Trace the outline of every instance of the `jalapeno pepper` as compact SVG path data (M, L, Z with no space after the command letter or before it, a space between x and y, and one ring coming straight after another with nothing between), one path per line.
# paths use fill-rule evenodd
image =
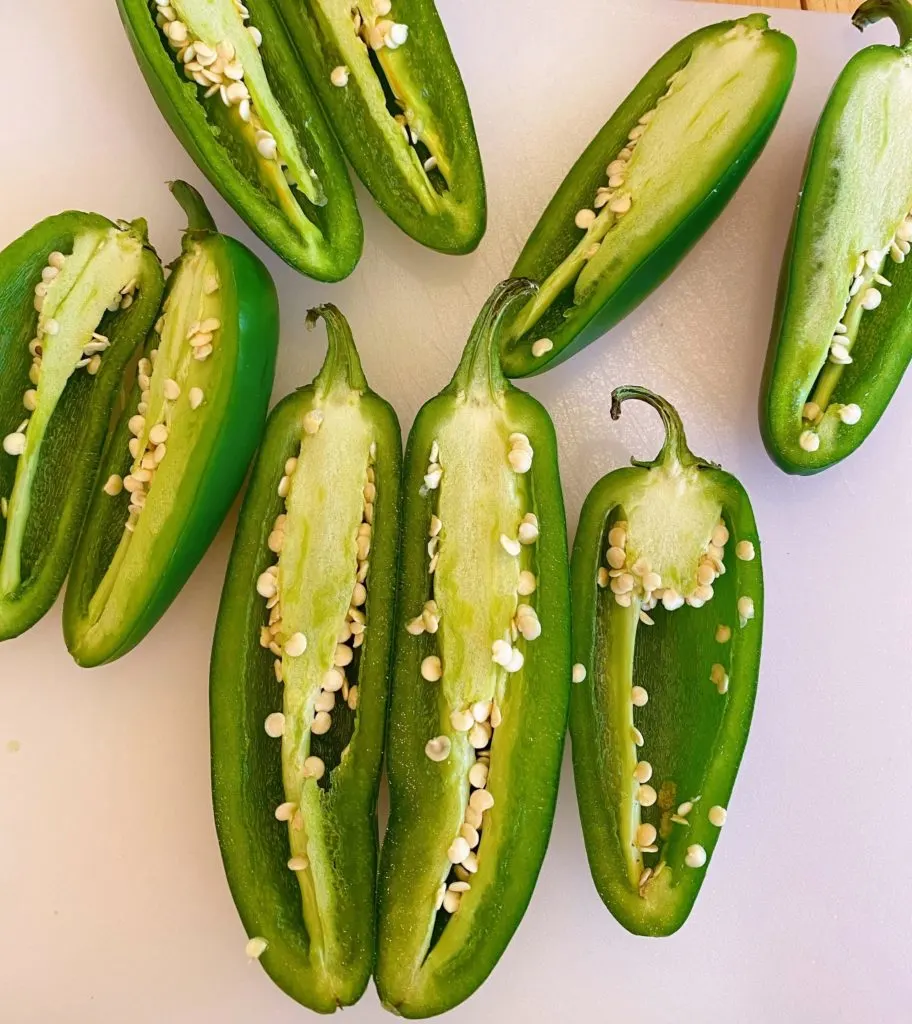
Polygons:
M691 911L720 832L747 737L755 697L760 655L763 594L759 539L748 495L736 478L689 452L679 416L667 402L643 388L623 387L613 392L611 415L618 419L623 401L636 398L657 409L667 433L658 458L610 473L596 484L584 503L573 551L574 677L570 722L576 789L590 867L600 896L617 920L633 933L657 936L676 932Z
M0 253L0 438L0 640L20 634L40 619L52 605L67 574L94 485L111 413L129 359L134 358L155 318L163 288L162 266L148 244L145 221L114 223L96 214L69 212L43 220Z
M87 667L111 661L128 652L145 637L182 588L212 540L240 488L262 432L271 391L278 340L278 303L274 285L263 263L238 241L219 234L199 194L184 182L170 186L190 217L181 255L172 268L160 316L137 367L136 381L106 450L68 582L63 621L66 643L77 663Z
M724 209L764 147L778 119L795 74L795 45L789 37L768 28L768 16L754 13L742 19L709 26L681 40L657 62L615 112L569 172L526 243L512 273L542 282L540 290L515 317L504 339L504 371L513 378L535 374L566 359L613 327L665 279Z
M116 0L121 18L143 75L165 119L201 170L260 238L293 267L319 280L336 281L351 273L361 254L363 230L342 154L325 119L314 91L302 70L272 0L249 0L248 4L218 0Z
M356 1002L369 981L374 955L374 900L378 831L376 804L383 749L398 549L398 515L401 438L394 410L368 388L348 325L335 307L326 305L309 314L326 319L330 351L314 383L285 398L272 413L241 514L218 617L211 669L211 749L215 816L228 882L250 940L247 947L286 994L323 1013Z
M483 171L466 92L433 0L361 0L341 4L334 0L275 0L351 164L384 212L405 232L423 244L447 253L464 253L475 249L485 230L486 207Z
M377 986L385 1006L406 1017L424 1017L445 1011L468 997L493 970L526 909L545 853L554 811L570 690L569 597L565 523L553 426L545 410L530 396L512 387L502 375L498 352L505 315L530 296L530 282L511 281L499 286L479 316L452 382L421 409L409 438L404 476L403 554L387 764L391 796L390 818L380 863Z
M898 386L912 355L912 327L907 316L912 299L912 271L903 265L912 245L912 5L906 0L870 0L857 10L853 20L859 29L885 16L894 20L900 32L901 46L872 45L855 55L838 78L820 120L811 147L790 238L784 255L777 306L761 399L761 428L769 454L786 472L806 474L824 470L855 451L875 427Z

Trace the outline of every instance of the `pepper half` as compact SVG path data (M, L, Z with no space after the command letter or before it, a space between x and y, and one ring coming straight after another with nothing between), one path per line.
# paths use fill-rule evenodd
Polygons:
M748 495L734 477L688 451L680 418L667 402L643 388L623 387L613 392L611 415L616 419L625 400L638 399L657 409L667 434L658 458L607 474L591 491L584 504L574 546L572 568L575 667L570 721L576 789L590 868L600 896L619 923L635 934L658 936L674 933L689 915L720 832L748 733L758 678L762 627L763 591L759 541Z
M465 88L433 0L356 0L342 4L335 0L275 0L349 161L382 210L405 232L420 243L446 253L468 253L478 245L486 226L486 200L482 165Z
M707 27L681 40L657 62L615 112L569 172L527 241L512 273L542 282L540 289L514 319L505 337L503 364L508 377L530 376L563 361L608 331L639 304L672 271L723 210L762 151L778 119L792 83L796 61L795 45L787 35L769 29L767 15L755 14Z
M250 939L247 950L287 994L309 1008L325 1013L356 1002L366 987L373 965L375 922L374 905L378 836L376 805L382 759L396 583L401 436L394 410L368 388L348 325L335 307L327 305L310 312L309 323L321 315L327 322L330 351L315 382L284 399L272 413L242 512L227 574L213 648L210 697L213 798L219 839L230 888Z
M116 0L121 18L143 75L162 114L192 158L226 200L269 247L300 272L323 281L336 281L350 274L361 256L363 229L344 161L311 85L303 71L272 0L163 0Z
M879 422L912 357L912 270L903 264L912 246L912 4L905 0L871 0L857 10L852 21L859 29L886 16L894 20L900 33L900 47L873 45L857 53L843 70L827 102L813 140L782 269L777 306L761 398L761 427L767 450L778 465L789 473L810 474L827 468L854 452Z
M273 379L279 331L278 300L273 282L262 262L235 239L219 234L199 194L183 181L170 186L190 217L181 255L172 268L161 313L137 368L137 379L107 448L67 587L63 624L67 646L78 664L88 667L116 660L144 639L178 594L210 544L237 495L263 431Z
M427 1017L457 1005L481 985L503 953L529 902L549 838L557 791L570 691L569 589L565 523L553 425L545 410L532 397L512 387L502 375L498 352L504 317L530 294L530 282L510 281L499 286L478 317L461 362L449 386L421 409L409 438L404 479L403 563L387 763L391 797L390 818L382 853L379 887L380 917L376 984L386 1007L406 1017Z
M37 622L53 604L67 574L95 483L112 410L129 360L134 358L155 318L163 288L162 268L148 244L145 221L114 223L96 214L69 212L43 220L0 253L0 319L4 325L0 347L0 435L4 436L0 456L0 640L16 636Z

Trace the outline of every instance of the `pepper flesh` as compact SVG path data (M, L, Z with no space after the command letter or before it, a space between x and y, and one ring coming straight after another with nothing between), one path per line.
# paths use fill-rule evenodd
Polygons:
M608 474L589 493L582 511L571 563L575 661L586 670L584 679L572 689L570 723L576 788L590 868L600 896L617 920L632 933L655 936L671 934L685 922L699 890L721 827L750 726L759 666L763 604L760 547L749 499L738 480L688 451L680 419L669 404L643 388L618 388L613 395L612 416L617 419L622 401L637 398L655 407L664 421L667 439L657 459Z
M448 253L468 253L478 245L486 226L486 204L483 171L468 99L444 29L432 0L358 0L354 3L329 0L275 0L350 163L384 212L406 233L424 245Z
M680 41L658 61L616 111L569 172L527 241L512 273L542 282L541 288L514 319L504 339L503 364L508 377L524 377L558 364L608 331L641 302L672 271L723 210L762 151L778 119L795 74L795 45L787 35L769 29L767 15L756 14L706 27Z
M761 428L769 455L787 472L802 474L820 472L854 452L873 430L888 405L912 357L912 328L907 313L912 300L912 268L903 264L912 242L912 7L907 0L880 0L860 6L853 20L859 28L886 15L900 28L901 46L872 45L855 55L840 75L823 112L813 140L783 265L760 405Z
M0 640L16 636L37 622L53 604L67 573L92 490L112 408L128 361L134 356L155 316L164 286L161 266L147 242L145 221L114 223L95 214L69 212L43 220L0 253L0 315L5 326L0 351L0 432L4 437L0 469Z
M146 0L116 0L123 24L143 74L161 113L201 170L260 238L293 267L319 280L336 281L349 275L360 258L364 232L342 154L325 119L314 91L302 70L272 0L252 0L244 6L231 0L179 0L151 3Z
M403 565L387 764L391 795L390 818L382 853L379 886L378 992L387 1008L412 1019L440 1013L466 999L491 972L526 910L544 854L553 818L569 696L569 605L566 533L553 426L542 406L504 380L497 353L505 314L530 294L528 281L501 284L478 317L461 363L449 386L421 409L409 438L404 477Z
M239 490L262 433L271 392L278 341L278 300L273 282L262 262L240 243L218 232L197 192L181 181L171 187L190 218L181 256L173 266L159 320L148 341L131 396L112 435L69 578L63 620L66 643L77 663L87 667L116 660L139 643L171 604L208 548Z
M376 804L382 757L395 599L401 437L393 409L368 388L347 323L335 307L324 305L310 314L326 318L329 338L328 356L315 382L284 399L271 415L241 515L221 603L213 649L210 686L213 797L218 834L229 885L248 935L266 941L261 963L277 985L302 1004L322 1013L355 1003L367 986L373 963L377 832Z

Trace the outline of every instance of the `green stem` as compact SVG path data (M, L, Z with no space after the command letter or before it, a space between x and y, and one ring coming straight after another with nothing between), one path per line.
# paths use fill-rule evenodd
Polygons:
M621 406L625 401L632 400L642 401L654 409L662 419L665 434L665 438L661 449L655 460L649 461L632 460L633 465L645 468L653 468L670 464L686 468L692 466L711 467L713 464L694 455L687 445L683 423L673 406L664 399L645 388L634 386L621 386L612 391L610 412L613 420L619 420L621 413Z
M188 183L181 180L176 180L169 183L169 189L188 217L188 232L217 232L217 227L200 193Z
M912 42L912 2L908 0L866 0L855 12L852 17L852 22L855 27L862 31L867 27L887 17L893 21L898 31L900 39L900 45L905 48Z
M324 320L327 328L328 348L326 358L314 382L317 391L324 394L330 392L335 386L342 385L350 390L362 392L369 390L360 359L349 324L338 308L331 304L324 304L309 310L306 320L307 329L313 329L320 317Z

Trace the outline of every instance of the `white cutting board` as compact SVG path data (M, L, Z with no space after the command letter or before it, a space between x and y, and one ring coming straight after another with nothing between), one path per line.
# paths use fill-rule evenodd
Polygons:
M657 419L634 407L615 425L608 417L609 389L620 383L646 384L677 403L694 448L742 477L753 497L764 543L768 606L763 673L753 732L722 840L691 920L677 937L655 941L632 938L605 911L589 879L568 762L550 851L529 912L491 980L450 1018L453 1022L690 1021L701 1024L891 1024L909 1019L912 898L906 855L912 839L912 647L905 598L912 562L908 523L912 520L912 388L903 387L875 434L851 460L816 479L791 479L774 468L761 447L755 411L779 262L810 133L832 81L862 40L845 18L775 11L774 20L799 42L800 66L792 96L768 149L721 219L671 279L604 340L528 386L550 409L557 425L571 534L584 493L607 470L658 450ZM188 586L142 648L113 666L84 673L70 661L61 638L59 607L24 637L0 646L0 1024L239 1024L303 1020L307 1015L244 958L245 937L223 877L210 809L207 706L209 645L234 517ZM476 255L460 258L435 255L408 240L362 196L367 240L364 259L348 282L328 287L299 277L253 240L273 271L282 296L283 336L275 398L311 379L323 357L323 331L304 335L305 309L331 299L350 317L372 387L392 400L407 430L419 405L448 381L477 310L496 281L506 276L526 236L571 163L651 62L684 33L739 11L658 0L444 0L439 4L472 99L487 172L491 226ZM47 215L74 206L118 217L146 216L162 258L176 255L181 216L162 182L180 175L202 187L222 228L248 241L252 236L205 182L165 126L138 73L111 0L5 0L0 48L4 128L0 150L0 244ZM344 1018L353 1023L387 1020L372 989ZM880 26L869 38L893 41L890 29Z

